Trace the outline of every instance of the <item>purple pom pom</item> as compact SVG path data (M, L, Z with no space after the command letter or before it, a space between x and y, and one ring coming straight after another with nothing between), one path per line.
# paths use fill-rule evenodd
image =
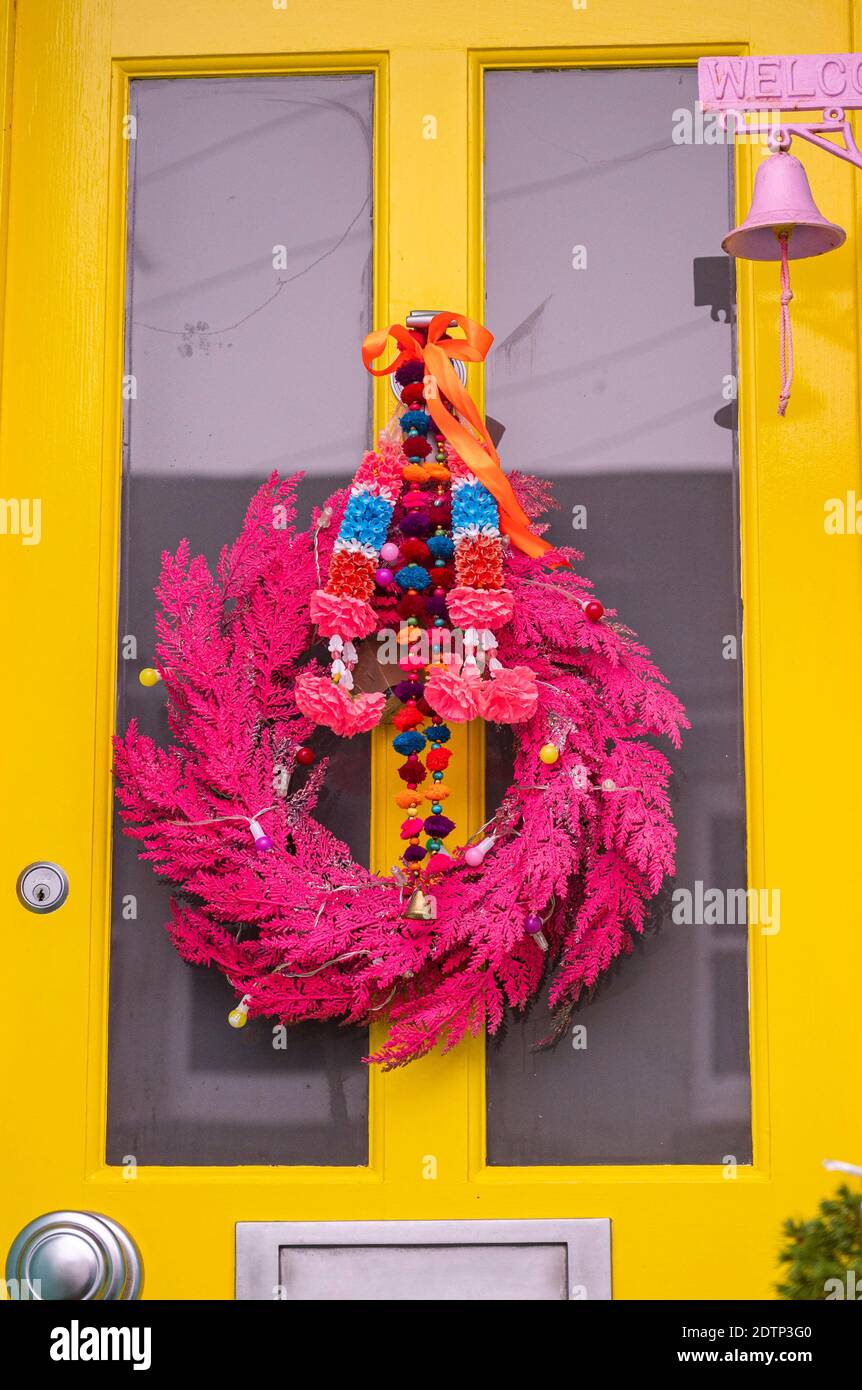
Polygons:
M427 512L417 510L404 516L400 523L400 528L403 534L409 536L424 536L428 534L431 523Z
M404 386L409 384L423 381L425 374L425 368L423 362L413 357L395 371L395 378L399 385Z
M409 845L403 855L404 862L413 862L417 863L423 859L427 852L422 846L418 845Z
M427 598L426 605L426 611L432 616L447 617L447 609L445 596L432 595Z
M411 699L421 697L424 691L424 684L416 681L406 680L401 680L392 688L392 692L397 699L404 703Z
M448 817L441 815L433 815L426 818L424 823L426 832L430 835L436 838L443 838L449 834L456 828L454 823Z

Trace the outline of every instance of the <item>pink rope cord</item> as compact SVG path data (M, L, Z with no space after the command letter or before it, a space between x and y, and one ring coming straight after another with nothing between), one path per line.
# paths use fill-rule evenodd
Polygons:
M790 305L793 295L790 285L790 277L788 255L788 232L782 231L779 235L781 254L780 339L781 390L778 403L778 414L784 417L790 396L793 373L793 350Z

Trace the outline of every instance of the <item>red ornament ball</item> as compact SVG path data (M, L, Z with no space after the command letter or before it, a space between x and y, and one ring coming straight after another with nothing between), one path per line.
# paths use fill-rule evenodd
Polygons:
M306 746L301 746L298 750L296 757L298 763L302 766L308 767L314 764L316 755L312 749Z
M601 602L595 599L587 602L584 607L584 612L588 621L595 623L601 620L604 614L604 608Z

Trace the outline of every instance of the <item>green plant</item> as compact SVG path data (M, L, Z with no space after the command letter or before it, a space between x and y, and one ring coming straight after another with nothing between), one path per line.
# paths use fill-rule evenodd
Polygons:
M840 1187L834 1197L821 1201L817 1218L800 1222L788 1218L784 1225L785 1244L779 1254L779 1262L788 1267L784 1281L775 1285L780 1298L794 1301L844 1299L862 1300L862 1205L859 1192L845 1184Z

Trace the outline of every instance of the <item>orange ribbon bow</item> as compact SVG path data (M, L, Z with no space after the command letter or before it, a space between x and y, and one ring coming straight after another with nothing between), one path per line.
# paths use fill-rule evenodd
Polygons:
M363 364L372 375L381 376L393 373L408 360L417 359L424 363L426 408L439 429L473 473L497 501L500 515L500 528L522 552L534 558L544 556L552 547L535 535L502 467L484 421L453 367L451 358L472 362L484 361L494 336L480 324L462 315L445 311L435 315L428 326L424 345L403 325L398 324L367 334L362 347ZM376 369L371 365L383 352L390 336L399 347L398 355L389 366ZM453 321L464 331L465 339L448 339L443 336ZM473 434L440 400L441 392L472 428Z

